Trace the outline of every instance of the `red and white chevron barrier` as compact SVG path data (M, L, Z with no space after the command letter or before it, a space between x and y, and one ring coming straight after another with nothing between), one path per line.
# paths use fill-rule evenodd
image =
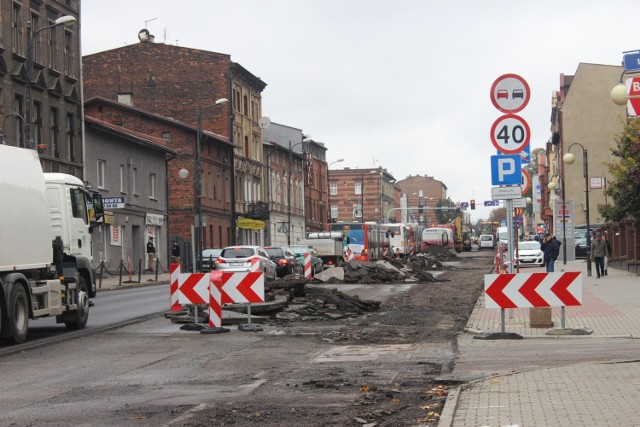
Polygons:
M308 279L312 279L312 262L311 253L304 253L303 257L304 261L304 277Z
M170 264L170 311L181 311L182 307L178 300L179 300L179 294L178 277L180 273L180 264L176 263L174 264Z
M209 298L209 327L212 328L216 327L218 328L222 327L222 311L221 294L220 290L221 286L222 275L222 271L211 271L210 275Z
M582 305L582 277L580 272L560 272L556 273L543 273L491 274L484 276L485 292L485 308L518 308L576 306Z

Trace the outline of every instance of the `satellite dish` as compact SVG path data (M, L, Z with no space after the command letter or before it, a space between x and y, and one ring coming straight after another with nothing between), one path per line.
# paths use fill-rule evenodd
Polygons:
M138 34L138 37L141 42L145 42L149 40L150 36L150 35L149 31L145 28L145 29L140 30Z
M260 128L265 129L270 126L271 121L270 120L268 117L264 117L260 118L258 123L259 123Z

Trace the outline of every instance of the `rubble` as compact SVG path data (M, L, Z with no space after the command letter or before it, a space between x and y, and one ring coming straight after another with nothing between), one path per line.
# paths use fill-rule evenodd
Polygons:
M372 262L351 261L340 267L334 267L317 274L311 281L301 276L288 276L265 283L265 303L252 304L252 320L261 323L270 319L279 322L298 322L339 319L359 316L366 313L379 311L381 302L362 300L357 296L351 296L331 288L316 286L307 286L307 284L349 284L418 283L446 282L433 276L433 272L445 270L443 262L458 258L454 251L432 246L426 252L398 259L391 259ZM247 304L225 304L223 308L223 324L236 323L232 320L247 311ZM175 313L170 317L174 323L194 322L194 307L190 306L181 313ZM198 321L204 323L208 323L208 312L205 306L198 306Z

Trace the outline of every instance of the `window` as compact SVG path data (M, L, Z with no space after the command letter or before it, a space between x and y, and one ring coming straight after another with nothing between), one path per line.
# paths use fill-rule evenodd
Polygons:
M66 148L69 161L75 161L75 147L73 121L73 114L67 114L66 121Z
M40 39L38 36L38 39L34 39L31 47L32 49L32 57L34 62L38 63L41 58ZM40 28L39 21L39 15L32 12L31 17L31 27L34 31Z
M55 107L50 109L49 126L49 139L50 143L51 153L54 157L59 158L60 156L58 136L58 111Z
M120 164L120 193L126 193L125 186L125 166L124 164Z
M21 7L18 3L13 3L12 14L12 22L11 20L12 28L12 53L21 53L20 44L22 37L21 14Z
M171 133L169 132L162 132L162 138L165 142L170 143L171 141Z
M356 183L355 181L355 195L361 195L362 193L362 183L361 181L357 181Z
M358 204L354 204L353 207L353 218L361 218L362 216L362 205Z
M138 195L137 182L137 168L133 167L132 172L131 181L132 191L134 195Z
M330 215L331 213L331 219L335 219L338 218L339 214L338 207L337 205L331 205L330 210L331 210Z
M33 126L31 132L31 137L36 147L42 143L42 106L40 102L34 101L33 105L33 109L32 116Z
M330 183L329 187L330 193L330 195L334 196L338 194L337 189L337 183Z
M244 156L247 158L251 157L250 156L248 135L247 137L246 135L244 138L244 149L245 151Z
M88 224L87 209L87 201L84 194L81 190L77 189L71 189L70 191L72 210L72 214L74 218L79 218L83 220L85 224Z
M249 112L248 99L246 95L244 95L243 98L243 113L245 116L249 116Z
M98 159L97 162L97 185L99 189L104 189L105 187L106 162L106 160Z
M63 51L64 58L65 72L67 76L74 76L74 61L75 57L73 47L73 39L72 32L66 29L65 28L64 35L64 53Z
M130 93L122 93L117 95L117 102L123 104L130 106L133 106L132 98L132 94Z
M57 65L56 61L58 53L57 52L58 50L56 32L56 27L52 26L48 31L49 37L49 47L48 58L49 68L53 69L57 69ZM49 25L54 25L54 21L50 21Z
M14 116L13 119L14 127L14 131L15 141L16 147L26 148L26 144L24 140L22 121L18 116ZM22 113L23 109L23 98L19 95L15 95L14 102L14 113L24 117Z
M156 197L156 174L152 172L149 177L149 195L150 199L155 199Z

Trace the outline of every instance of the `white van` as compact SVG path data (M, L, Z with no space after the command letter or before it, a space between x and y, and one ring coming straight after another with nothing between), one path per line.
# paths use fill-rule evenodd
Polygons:
M494 241L494 236L490 234L483 234L479 236L479 250L486 248L490 249L494 249L496 244L495 239Z
M504 226L505 227L498 227L496 231L496 236L500 243L506 246L507 245L509 240L508 237L508 227Z

